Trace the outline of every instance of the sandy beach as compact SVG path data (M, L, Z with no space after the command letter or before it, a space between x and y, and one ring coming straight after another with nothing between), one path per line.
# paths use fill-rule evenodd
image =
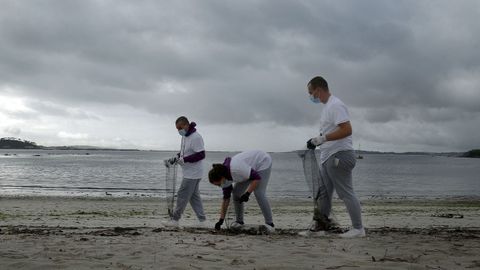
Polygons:
M227 268L244 269L480 269L480 200L469 198L441 199L371 199L362 201L364 223L367 230L367 237L360 239L341 239L335 234L319 237L301 237L296 234L305 229L311 219L312 204L310 200L296 199L272 200L272 206L277 232L272 235L256 235L255 231L234 232L229 230L216 231L209 228L202 229L193 227L195 219L190 207L186 210L180 231L163 227L162 222L166 220L165 202L157 198L76 198L54 197L1 197L0 202L0 269L223 269ZM259 210L254 200L247 205L246 222L251 225L264 223ZM204 202L207 216L212 227L217 218L220 201L211 199ZM349 221L342 203L334 201L334 217L343 228L348 229Z

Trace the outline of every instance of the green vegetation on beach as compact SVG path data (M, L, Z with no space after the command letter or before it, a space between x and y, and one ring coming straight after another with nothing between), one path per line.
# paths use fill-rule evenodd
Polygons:
M471 150L463 154L462 157L463 157L480 158L480 149L475 149Z
M38 149L42 147L38 146L35 142L32 142L15 138L5 137L7 138L1 138L0 141L0 148L5 149Z

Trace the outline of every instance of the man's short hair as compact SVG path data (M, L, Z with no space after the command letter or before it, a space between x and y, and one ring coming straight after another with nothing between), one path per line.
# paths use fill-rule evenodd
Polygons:
M187 117L183 116L181 116L176 120L175 124L180 124L178 123L185 124L189 124L189 119L188 121Z
M329 91L328 84L326 80L322 77L321 76L317 76L313 78L312 78L307 85L310 85L313 89L320 88L325 89L323 90Z

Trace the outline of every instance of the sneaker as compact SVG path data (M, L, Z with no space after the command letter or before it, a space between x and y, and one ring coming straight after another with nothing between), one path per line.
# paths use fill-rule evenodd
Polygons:
M230 228L235 229L240 229L245 225L243 224L245 223L236 221L230 224Z
M356 238L365 237L366 235L364 228L358 229L352 228L352 229L344 233L339 235L342 238Z
M317 220L312 220L306 231L300 231L298 234L298 235L306 237L314 237L325 236L326 234L327 227L324 222L321 222Z
M206 228L208 227L206 221L206 220L201 221L199 220L195 222L194 227L197 228Z
M179 228L179 221L178 221L171 219L166 222L163 222L163 224L165 227L174 228Z
M269 234L271 234L275 232L275 227L268 224L266 224L262 226L264 231L264 233Z
M308 229L308 230L313 232L321 230L320 229L319 222L316 220L312 220L312 221L309 226Z

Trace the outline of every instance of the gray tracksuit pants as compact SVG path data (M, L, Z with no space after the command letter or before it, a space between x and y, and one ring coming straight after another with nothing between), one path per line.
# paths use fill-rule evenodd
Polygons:
M205 221L206 219L204 212L199 190L199 183L201 179L191 179L183 178L182 182L177 194L177 201L175 209L173 215L173 219L177 221L180 219L188 203L190 203L199 221Z
M326 188L326 196L321 196L317 202L317 208L319 209L320 213L327 217L331 214L333 193L335 189L340 199L344 202L352 222L352 227L358 229L362 228L361 208L360 203L355 194L353 189L352 178L352 171L355 166L356 162L355 156L353 151L341 151L334 154L323 163L321 167L321 176Z
M271 165L269 168L258 172L261 178L254 192L255 197L263 215L265 220L265 224L273 223L272 213L269 202L266 196L266 190L271 172ZM233 188L233 201L235 209L236 217L236 221L243 222L244 220L244 203L239 203L239 198L244 194L252 180L243 182L236 183Z

